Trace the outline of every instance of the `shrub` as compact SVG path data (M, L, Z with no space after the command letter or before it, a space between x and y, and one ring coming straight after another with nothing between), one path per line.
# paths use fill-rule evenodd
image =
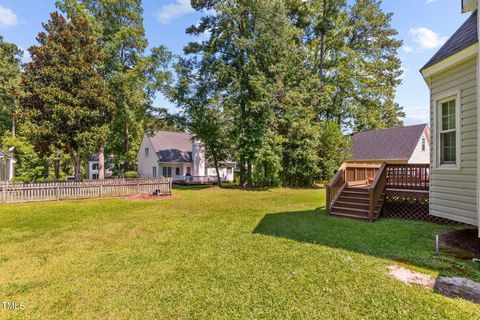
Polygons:
M125 178L130 179L134 179L139 178L139 176L138 172L134 171L128 171L126 172L125 173Z

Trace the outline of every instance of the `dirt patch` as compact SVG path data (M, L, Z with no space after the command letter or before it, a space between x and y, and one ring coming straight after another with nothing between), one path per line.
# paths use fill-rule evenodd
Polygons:
M172 196L174 195L168 196L160 196L145 194L137 194L139 195L134 195L126 197L124 198L130 201L136 202L141 201L157 201L175 198L179 197L177 196Z
M393 278L403 282L409 285L418 285L428 290L436 292L451 298L460 298L480 304L480 283L474 281L469 279L458 277L437 277L401 267L397 265L388 266L389 275Z
M457 257L465 259L480 258L480 239L478 235L478 229L461 229L463 230L458 230L446 232L440 235L441 246L452 252Z
M412 285L418 285L430 290L434 290L436 280L434 276L415 271L404 268L396 265L388 266L389 271L389 275L393 278L401 281L407 284Z

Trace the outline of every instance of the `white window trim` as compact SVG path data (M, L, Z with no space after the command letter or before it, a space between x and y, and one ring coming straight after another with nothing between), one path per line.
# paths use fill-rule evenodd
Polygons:
M440 94L432 97L433 105L433 119L435 135L433 141L433 169L438 170L461 170L461 90L457 89ZM440 132L441 122L442 119L439 116L442 103L452 100L455 99L456 128L456 164L441 164Z

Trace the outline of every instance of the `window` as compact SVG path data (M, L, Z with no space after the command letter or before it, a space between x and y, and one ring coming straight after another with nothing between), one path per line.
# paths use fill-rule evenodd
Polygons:
M162 169L162 173L163 177L171 177L172 175L172 167L163 167Z
M157 168L155 165L152 169L152 174L153 178L157 178Z
M426 141L424 137L422 137L422 151L425 151L426 149Z
M187 176L191 176L191 167L186 167L186 174Z
M175 169L175 175L179 176L181 173L180 174L180 169L181 168L177 167Z
M439 125L440 143L440 164L453 165L457 164L457 127L456 120L457 122L456 111L456 99L440 103L440 121Z
M98 170L99 168L99 164L97 163L93 163L92 166L92 170Z
M232 174L233 172L233 168L231 167L227 167L227 174Z
M149 147L145 148L145 158L148 158L149 156L149 148L147 148Z

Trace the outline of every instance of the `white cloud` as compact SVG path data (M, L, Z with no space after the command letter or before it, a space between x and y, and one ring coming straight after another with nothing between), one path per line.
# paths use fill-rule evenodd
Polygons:
M448 39L448 37L443 36L427 28L422 27L418 28L413 28L408 31L412 37L414 42L418 44L421 48L426 49L433 49L438 47L444 44Z
M5 27L3 28L15 26L19 24L18 18L13 12L12 10L6 7L0 6L0 27Z
M23 55L21 59L23 63L26 63L31 61L31 56L28 50L24 49L23 47L19 47L19 50L20 48L23 52Z
M410 46L406 45L401 48L405 51L403 52L409 53L413 52L413 48Z
M173 3L163 5L160 9L155 15L158 21L164 24L170 23L172 20L185 15L191 13L195 11L190 4L190 0L177 0Z
M429 123L430 119L429 120L430 115L430 113L429 115L430 110L428 106L422 107L416 107L406 106L403 111L406 113L405 124L408 125L412 125L425 123Z
M430 4L436 1L437 0L426 0L426 4Z

